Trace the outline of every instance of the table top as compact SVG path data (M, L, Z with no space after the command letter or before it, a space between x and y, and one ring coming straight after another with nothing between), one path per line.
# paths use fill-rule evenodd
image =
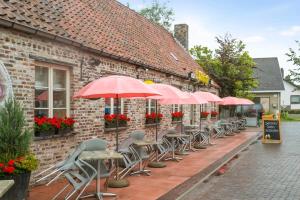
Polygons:
M152 141L142 140L140 141L133 141L133 144L139 146L144 146L157 144L157 142L156 141Z
M115 151L111 150L105 150L103 151L84 151L80 154L79 159L84 160L98 160L115 159L121 159L123 158L122 154L119 153Z
M14 180L0 180L0 198L13 186L14 182Z
M167 134L164 136L169 137L191 137L189 135L183 134Z

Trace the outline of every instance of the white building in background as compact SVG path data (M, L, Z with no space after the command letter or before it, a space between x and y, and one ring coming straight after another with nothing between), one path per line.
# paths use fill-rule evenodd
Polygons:
M295 85L293 82L287 79L284 79L283 81L285 90L283 91L281 91L281 105L284 110L300 110L300 86Z

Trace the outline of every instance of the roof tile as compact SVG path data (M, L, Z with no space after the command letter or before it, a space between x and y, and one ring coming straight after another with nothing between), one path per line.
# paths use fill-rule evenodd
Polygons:
M198 64L191 57L176 41L171 34L163 28L151 22L134 11L114 0L42 0L20 1L10 0L6 2L0 0L0 18L6 20L14 21L16 23L71 39L91 48L128 59L154 67L159 69L163 69L185 75L189 72L199 68ZM178 62L170 55L171 51L178 58Z

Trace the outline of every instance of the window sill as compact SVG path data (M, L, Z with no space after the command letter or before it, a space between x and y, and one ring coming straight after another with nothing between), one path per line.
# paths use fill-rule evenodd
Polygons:
M115 126L114 128L104 128L104 132L109 132L116 131L116 130ZM118 127L118 130L125 130L129 127L127 126L123 127Z
M145 127L152 127L157 125L154 123L148 123L150 124L145 124ZM158 126L160 126L160 123L158 123Z
M77 133L74 131L70 131L72 132L69 132L65 134L50 135L48 136L36 136L32 139L35 141L47 140L52 139L61 138L71 136L73 136Z

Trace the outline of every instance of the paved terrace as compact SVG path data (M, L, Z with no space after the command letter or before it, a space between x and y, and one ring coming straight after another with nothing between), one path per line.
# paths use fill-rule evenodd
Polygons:
M228 137L214 140L215 145L203 150L192 152L188 155L181 157L185 158L180 162L166 161L167 167L158 169L152 169L152 176L130 176L126 178L130 181L130 186L125 188L120 189L108 188L108 191L118 194L118 199L125 200L134 200L141 199L145 200L162 199L174 199L197 182L201 181L216 170L225 162L229 160L240 151L249 145L252 141L256 139L260 130L256 128L248 128L247 130L232 137ZM48 186L38 186L31 189L29 200L46 200L50 199L65 185L64 181L60 181ZM87 192L91 192L95 190L95 181L87 188ZM104 199L110 199L112 198L106 197Z

